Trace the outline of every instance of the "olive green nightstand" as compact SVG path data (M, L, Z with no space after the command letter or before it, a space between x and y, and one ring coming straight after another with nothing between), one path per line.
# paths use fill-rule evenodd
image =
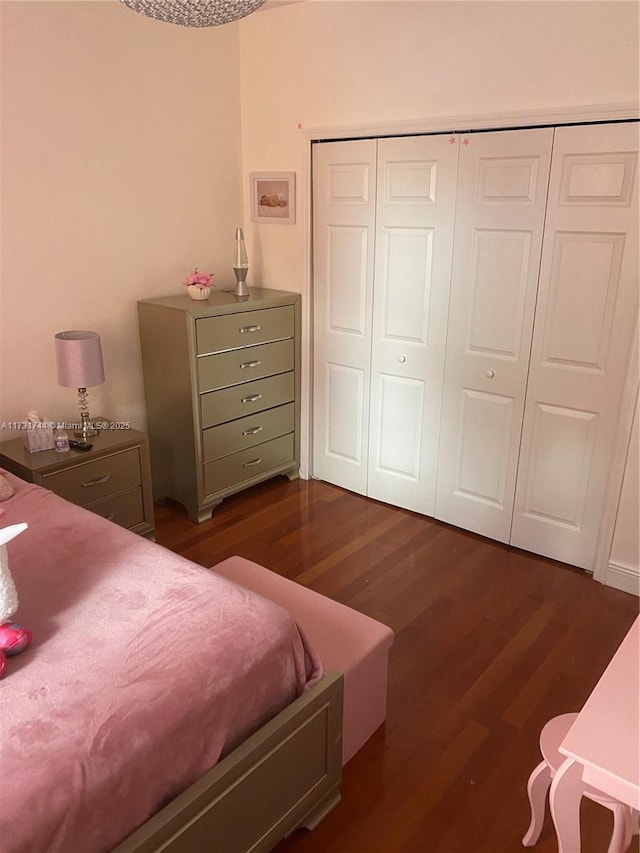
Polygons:
M130 428L117 428L119 423L96 417L93 422L113 424L114 428L103 429L89 440L93 447L88 451L69 450L63 453L50 450L31 453L25 449L21 438L0 443L0 467L25 480L47 488L64 498L147 538L154 538L154 522L150 470L148 439L146 434Z

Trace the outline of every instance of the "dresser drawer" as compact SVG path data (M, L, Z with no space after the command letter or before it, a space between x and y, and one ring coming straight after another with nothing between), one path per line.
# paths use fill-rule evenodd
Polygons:
M142 489L136 488L128 492L88 504L85 508L126 528L131 528L143 523L145 519Z
M261 474L286 463L294 460L294 438L292 433L265 443L209 463L204 466L205 482L205 490L207 495L217 492Z
M83 506L141 485L141 473L138 447L134 447L90 462L79 464L61 471L43 476L43 485L57 494L73 503Z
M284 306L215 317L201 318L196 321L197 355L221 352L226 350L283 339L294 335L294 306Z
M210 428L203 432L203 462L209 462L294 431L294 405L291 403L271 409Z
M198 385L200 393L216 390L255 379L294 370L294 345L292 340L286 340L198 358Z
M201 412L201 424L203 429L293 401L295 385L293 371L266 378L203 394L200 398Z

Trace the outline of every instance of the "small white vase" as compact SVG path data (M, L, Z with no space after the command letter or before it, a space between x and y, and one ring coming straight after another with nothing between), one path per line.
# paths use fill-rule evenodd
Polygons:
M209 297L211 290L211 286L206 286L202 287L197 285L187 285L187 290L190 297L195 300L205 300Z

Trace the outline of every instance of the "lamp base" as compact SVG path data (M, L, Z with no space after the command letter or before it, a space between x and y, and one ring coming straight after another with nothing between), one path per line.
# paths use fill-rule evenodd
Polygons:
M78 399L80 416L82 427L78 430L74 431L74 436L84 439L98 435L98 430L94 428L91 422L88 407L88 394L86 388L82 387L78 389Z
M85 439L88 437L92 437L98 435L99 431L95 429L91 429L87 428L86 430L82 429L73 431L74 436L78 438Z
M249 291L246 282L248 271L248 267L244 266L245 267L234 267L234 273L237 282L235 290L233 292L234 296L239 297L249 297Z

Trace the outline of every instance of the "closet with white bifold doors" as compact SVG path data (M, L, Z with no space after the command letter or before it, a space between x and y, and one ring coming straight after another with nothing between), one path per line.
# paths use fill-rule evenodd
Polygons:
M374 498L426 514L433 515L451 258L454 224L458 137L433 136L324 143L314 147L314 285L313 476Z
M509 542L536 297L553 136L552 128L472 134L463 138L456 203L456 221L442 414L442 427L437 476L436 517L502 542Z
M424 513L492 538L586 568L592 568L615 447L625 447L619 424L637 314L638 276L638 123L606 124L316 143L313 154L314 280L313 475L377 499Z
M639 266L638 261L639 214L638 199L638 123L556 128L538 295L510 544L588 569L593 562L614 456L627 373L633 359L637 365L638 351L631 352L638 319ZM629 395L635 399L637 388Z

